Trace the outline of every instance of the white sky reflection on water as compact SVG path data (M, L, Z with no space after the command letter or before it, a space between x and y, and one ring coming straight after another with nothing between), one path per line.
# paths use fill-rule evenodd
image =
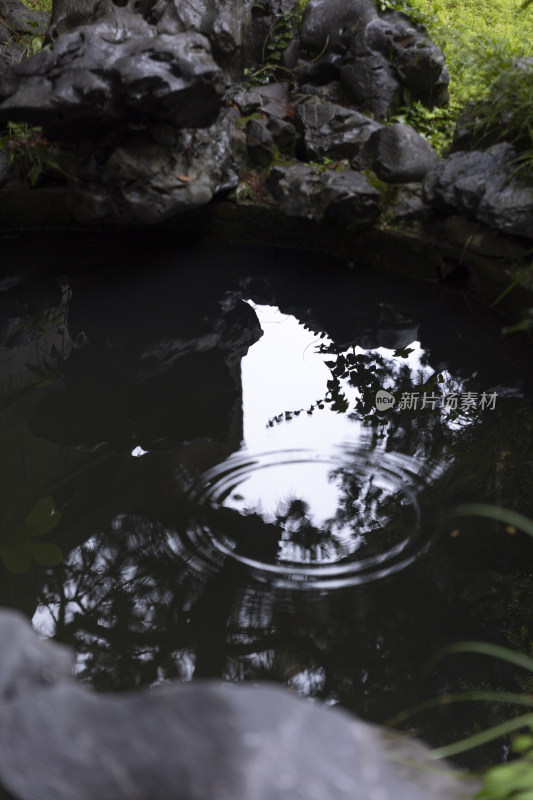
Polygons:
M346 414L337 414L326 406L310 415L305 412L311 405L325 396L330 373L324 362L332 357L314 352L318 343L329 344L329 339L322 339L304 328L295 317L282 314L277 307L250 304L255 310L264 333L263 337L251 347L241 363L243 399L243 426L244 444L250 452L262 452L266 450L311 447L315 450L330 449L332 444L346 443L357 444L361 434L361 423L350 419ZM303 413L289 421L267 427L268 420L284 411L296 411L304 408Z

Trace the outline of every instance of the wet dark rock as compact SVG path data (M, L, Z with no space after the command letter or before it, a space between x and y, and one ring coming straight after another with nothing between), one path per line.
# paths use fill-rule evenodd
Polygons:
M291 157L294 157L297 139L297 133L294 125L288 121L280 119L276 117L273 117L268 120L268 129L272 137L273 143L281 154Z
M304 13L300 35L302 50L315 55L313 69L317 71L318 83L323 79L318 65L325 59L328 66L326 72L334 65L339 74L342 86L356 106L365 113L369 112L385 118L400 105L418 100L430 107L445 104L448 98L447 86L449 78L442 52L406 15L392 11L378 13L376 5L369 0L352 0L348 2L320 0L311 0ZM331 54L338 54L341 58L333 59Z
M422 198L422 187L420 183L407 183L395 187L397 191L387 206L386 215L396 223L408 225L424 221L430 217L432 213L431 206Z
M84 154L77 149L64 153L62 163L67 174L74 174L76 179L69 182L67 199L78 219L89 222L114 220L123 223L153 223L188 209L208 203L215 194L235 188L238 183L238 172L233 156L233 138L236 134L237 110L227 109L210 128L177 130L171 128L151 129L149 135L130 136L129 140L112 149L104 159L99 151Z
M198 32L208 38L216 58L223 66L230 66L232 58L236 57L239 64L241 60L240 52L246 31L252 20L253 0L227 0L223 2L216 0L198 0L192 3L187 0L171 0L165 3L155 3L155 14L162 5L164 10L157 24L157 32L172 35L181 32Z
M305 154L308 159L318 159L327 158L340 160L345 159L353 159L361 154L370 136L381 128L380 124L356 111L334 104L308 103L299 104L297 111L297 118L303 133L305 144Z
M45 12L32 10L18 0L0 0L0 26L12 34L21 35L25 34L34 36L44 34L48 25L49 19L49 15ZM0 41L8 41L4 37L0 31Z
M516 164L517 152L509 143L499 143L484 151L462 152L453 154L427 174L423 184L424 199L435 208L450 213L458 213L477 220L506 233L533 238L533 180L519 181L516 175Z
M276 117L282 119L292 115L290 85L284 81L260 86L255 86L249 89L241 88L234 94L229 93L229 97L243 115L247 116L259 112L270 117Z
M300 35L302 48L312 52L320 53L324 50L344 54L348 49L352 39L370 20L374 19L377 13L375 3L371 0L315 0L310 0L306 8L303 16Z
M346 105L347 99L339 81L333 81L323 85L317 85L309 83L305 83L300 86L300 92L309 98L315 98L325 103Z
M243 116L249 116L255 113L259 108L262 102L261 97L258 93L252 90L250 91L239 91L235 94L231 95L230 93L231 102L236 106Z
M181 127L204 126L212 122L218 111L225 86L221 71L210 56L208 40L196 34L162 35L155 37L132 14L122 13L120 21L124 26L117 35L116 17L107 18L94 25L60 37L51 51L42 51L15 67L0 80L0 123L15 119L41 126L49 138L74 139L103 133L117 126L162 121ZM143 35L134 35L126 26L130 24Z
M114 5L112 0L55 0L48 29L46 33L46 42L49 44L63 34L71 32L85 25L91 25L107 15L112 15L123 7L127 10L135 11L134 7L130 10L127 2L121 2Z
M259 67L267 61L278 63L278 59L270 57L270 50L275 43L280 43L280 50L282 47L279 36L283 35L284 44L290 37L289 43L283 54L282 65L290 70L295 65L299 49L298 44L298 23L297 4L296 0L266 0L262 2L253 4L251 10L251 23L247 25L242 45L242 65L246 68Z
M408 183L422 180L429 170L439 164L439 157L428 142L409 125L397 123L392 125L382 127L372 133L368 141L366 152L372 168L379 178L390 183Z
M13 65L18 63L29 53L29 42L34 36L44 34L48 24L49 15L45 12L33 11L17 0L0 0L0 75Z
M0 187L4 185L9 179L10 175L10 170L7 153L3 150L0 150Z
M67 648L39 638L33 631L23 615L18 612L2 610L0 614L0 634L2 642L0 664L0 704L29 695L33 692L49 687L70 676L74 665L74 656Z
M265 166L270 163L273 157L273 139L268 127L267 120L261 119L251 119L246 126L246 144L249 157L253 164L259 166Z
M296 80L302 85L309 82L311 85L322 86L339 79L340 75L340 69L342 65L342 57L336 53L331 52L325 54L316 61L309 62L302 60L298 62L294 72Z
M5 609L0 614L0 687L10 687L0 698L0 784L17 797L26 800L121 800L125 797L164 800L175 797L178 785L180 800L308 800L321 797L330 800L364 800L375 797L384 800L452 800L468 794L468 789L452 770L442 769L436 774L415 767L428 761L428 751L422 744L356 720L345 712L302 700L289 691L271 686L231 685L213 681L202 681L124 694L100 694L80 686L68 675L68 656L62 648L38 638L20 613ZM17 675L26 673L28 680L19 683Z
M281 209L287 216L302 217L319 221L325 218L332 218L345 221L350 230L370 225L380 214L381 197L378 191L372 187L361 173L351 170L343 170L321 171L307 165L297 165L293 167L272 167L268 182L268 188Z

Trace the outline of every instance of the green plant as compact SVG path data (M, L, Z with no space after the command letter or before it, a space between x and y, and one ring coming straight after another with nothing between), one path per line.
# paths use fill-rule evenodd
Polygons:
M31 187L35 186L45 167L52 168L61 171L59 166L50 154L50 143L42 137L41 127L31 127L26 123L18 123L8 122L8 133L0 138L0 148L6 148L9 164L18 163L27 176Z
M26 34L20 37L19 43L25 45L25 52L23 57L29 57L42 50L50 49L50 45L44 45L44 35L39 34L37 30L40 25L39 21L30 19L22 19L29 27L34 29L34 33Z
M399 113L392 117L392 121L410 125L429 142L434 149L440 154L445 154L451 143L459 110L456 106L436 107L429 109L417 100L412 106L400 109Z
M297 2L293 9L279 14L275 17L275 22L269 31L263 43L261 62L261 66L245 69L244 73L250 85L260 85L268 83L274 79L277 71L285 72L287 78L292 78L292 72L281 65L283 53L292 40L294 31L300 24L304 6Z
M491 800L533 800L533 727L530 727L530 733L520 735L511 742L511 751L521 757L517 760L491 768L484 777L483 787L475 797Z
M21 508L24 504L20 498L15 497L4 511L1 518L0 533L0 556L5 567L9 570L16 573L24 573L29 569L32 559L43 565L51 566L56 565L62 560L62 552L58 546L49 542L36 541L37 538L51 532L61 520L61 512L55 510L53 498L47 497L43 498L37 502L25 517L21 520Z
M527 732L515 736L511 743L511 750L518 758L505 764L491 767L484 773L482 787L475 797L490 800L533 800L533 710L518 716L513 716L485 730L479 731L457 742L432 750L430 757L434 759L448 758L526 728ZM528 693L515 693L500 691L473 690L464 692L453 693L421 702L396 716L389 724L396 724L412 715L439 706L461 702L483 702L498 703L510 707L533 707L533 696ZM457 643L441 649L429 662L426 669L430 669L445 656L460 653L476 653L503 660L533 675L533 659L527 654L494 644L474 641ZM458 505L449 516L463 516L474 515L501 522L512 529L519 528L533 539L533 520L516 511L481 503Z
M52 8L52 0L23 0L24 4L25 5L32 10L39 11L43 11L51 14Z

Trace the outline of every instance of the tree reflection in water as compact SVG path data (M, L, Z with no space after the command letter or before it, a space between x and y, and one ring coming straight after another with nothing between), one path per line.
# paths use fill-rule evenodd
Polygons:
M90 288L87 302L74 276L72 297L57 290L49 303L56 316L37 305L49 328L42 335L34 325L20 351L12 347L18 315L11 310L2 345L12 376L0 375L1 515L5 521L5 500L16 501L21 523L42 498L52 497L63 518L49 535L66 556L62 564L16 576L3 569L2 601L35 612L36 626L75 647L79 678L102 690L120 690L204 676L236 680L271 679L352 709L364 718L382 721L415 701L466 682L479 687L480 665L466 658L445 666L421 685L420 668L441 643L468 637L530 646L531 544L520 536L508 537L497 523L448 521L441 512L461 500L483 500L532 514L533 487L530 448L533 432L531 410L516 388L515 367L494 371L500 345L477 345L461 306L461 336L442 303L424 306L409 285L404 303L399 287L368 289L365 277L336 273L336 297L325 296L322 257L314 275L307 254L291 277L281 261L280 279L266 279L264 262L254 278L246 255L235 278L232 252L227 271L203 268L204 254L189 268L187 292L172 250L169 273L146 276L152 253L140 253L139 284L105 280ZM320 519L309 497L287 485L267 513L252 502L244 512L216 503L200 504L184 494L189 484L237 451L242 437L240 359L261 335L255 313L242 300L274 304L331 342L321 346L330 371L325 395L310 408L274 408L271 431L332 410L359 420L363 444L378 466L405 456L420 465L421 487L413 504L399 488L387 490L370 469L360 472L348 461L327 464L326 473L336 493L336 508ZM303 566L343 565L354 557L374 558L416 526L424 555L403 571L366 584L326 587L278 585L249 562L283 565L287 575ZM444 409L377 412L374 393L383 387L398 396L411 391L498 391L496 410L451 415ZM461 735L473 720L462 714L440 727L438 719L423 718L423 734L435 743ZM483 679L492 684L512 687L514 678L500 666L482 664ZM415 370L406 357L414 340L427 349ZM24 364L45 369L54 353L53 374L33 374ZM208 547L213 531L226 548Z

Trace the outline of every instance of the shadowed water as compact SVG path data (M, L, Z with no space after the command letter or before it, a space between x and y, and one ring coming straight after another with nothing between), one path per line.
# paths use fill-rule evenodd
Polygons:
M43 247L40 269L23 268L32 243L6 243L8 269L0 287L1 357L0 390L2 603L23 608L41 631L75 646L78 676L101 690L123 689L206 676L235 680L273 679L379 722L420 699L467 684L517 687L511 670L464 656L442 664L423 682L422 665L443 644L465 638L527 645L528 606L533 597L530 539L496 522L448 515L459 502L482 501L532 514L530 358L517 341L501 339L500 321L446 287L414 285L318 256L273 250L184 247L175 242L94 238L85 242L63 240L60 264L56 239ZM454 739L479 722L479 710L427 714L415 720L425 738L437 744ZM375 395L384 389L395 403L379 410ZM491 722L495 712L487 707L483 721Z

